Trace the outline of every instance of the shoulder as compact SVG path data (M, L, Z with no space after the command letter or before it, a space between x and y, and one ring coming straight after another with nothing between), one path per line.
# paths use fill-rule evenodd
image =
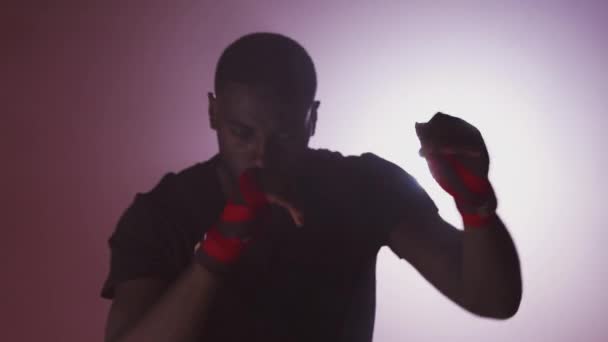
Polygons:
M122 216L116 231L126 229L122 226L142 225L147 227L153 225L164 231L171 226L188 226L193 222L201 222L214 215L221 195L221 190L215 176L215 157L208 160L187 167L177 172L167 172L148 190L137 192Z
M310 179L306 184L311 198L315 198L315 205L320 206L320 203L330 208L339 208L346 213L350 220L365 228L360 231L368 237L369 243L374 246L384 245L387 240L388 233L400 220L421 208L433 208L433 203L424 190L419 185L415 178L397 164L374 153L369 152L356 155L345 155L341 153L327 150L317 150L312 153L317 161L313 169L317 172L311 173Z
M404 205L413 208L418 207L423 204L434 209L435 207L427 193L413 176L397 164L373 153L368 152L357 155L344 155L338 152L326 150L316 150L315 153L319 162L316 170L323 170L316 173L314 179L325 179L327 188L337 187L342 190L341 192L354 201L361 201L369 208L383 207L374 211L385 211L393 207L400 207Z
M360 155L348 155L338 151L322 148L324 149L309 149L307 156L307 161L311 166L323 168L340 167L357 167L357 164L366 162L371 156L378 157L371 153L364 153Z
M310 154L313 161L311 164L320 171L335 171L344 173L344 176L358 176L368 178L372 176L403 177L412 178L406 171L396 164L371 152L367 152L357 155L346 155L339 152L326 149L311 149Z
M384 202L388 200L401 200L415 197L423 192L416 179L400 166L373 153L368 152L357 155L345 155L339 152L327 150L314 150L310 152L314 162L307 163L306 171L308 175L307 182L312 188L322 189L324 193L331 194L334 190L336 195L354 201L361 201Z
M204 202L205 197L215 197L217 194L217 181L215 177L215 169L216 157L213 157L208 160L194 164L176 172L172 171L165 173L154 185L151 189L136 193L136 200L141 200L149 203L153 205L169 208L179 207L185 205L189 202Z

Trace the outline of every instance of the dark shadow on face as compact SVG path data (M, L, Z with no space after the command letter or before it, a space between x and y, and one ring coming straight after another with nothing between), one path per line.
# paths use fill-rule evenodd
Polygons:
M289 98L279 96L270 89L260 86L254 86L231 82L225 85L216 96L209 94L209 111L211 126L217 133L220 156L222 161L233 178L239 175L246 169L251 167L274 168L286 164L297 162L308 148L308 143L315 130L319 101L299 100L297 95Z

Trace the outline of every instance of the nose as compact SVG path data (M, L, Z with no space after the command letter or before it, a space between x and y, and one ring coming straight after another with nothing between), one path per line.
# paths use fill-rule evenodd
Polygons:
M256 142L254 149L253 162L253 167L260 168L265 168L266 162L268 151L269 139L266 137L260 137Z
M253 160L254 167L262 168L269 167L274 163L279 156L279 146L275 140L269 137L261 137L256 144L255 150L254 161Z
M255 159L253 163L253 167L258 168L264 168L264 161L263 157L259 157Z

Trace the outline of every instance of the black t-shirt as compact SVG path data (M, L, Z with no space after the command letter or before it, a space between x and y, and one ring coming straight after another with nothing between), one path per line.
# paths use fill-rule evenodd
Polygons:
M432 200L410 175L399 167L371 153L349 156L326 150L311 150L312 159L307 163L305 175L299 180L298 189L305 218L304 227L295 226L286 212L276 208L271 226L249 246L214 298L205 327L205 342L223 341L371 341L374 322L375 304L375 265L378 251L387 241L389 231L403 218L438 210ZM177 173L168 173L150 192L137 194L133 202L123 215L109 241L111 253L110 271L102 290L102 297L112 299L115 285L123 281L145 277L160 277L172 282L191 263L195 247L207 229L216 222L224 206L224 198L214 169L219 158L217 156Z

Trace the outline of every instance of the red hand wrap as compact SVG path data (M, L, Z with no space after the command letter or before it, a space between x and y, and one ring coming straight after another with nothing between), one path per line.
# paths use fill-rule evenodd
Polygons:
M494 214L493 212L486 215L474 214L469 214L461 213L461 214L465 228L470 227L476 228L485 226L492 221L495 217L495 212Z
M253 174L253 170L249 169L243 173L239 179L239 185L241 193L247 205L255 212L262 210L268 207L269 203L265 194L259 187L256 182Z
M237 205L230 202L228 202L225 207L219 219L223 222L234 222L234 223L251 221L255 218L254 211L250 208L246 206L241 205Z
M232 223L251 222L264 214L269 205L265 195L257 185L251 171L248 170L243 173L239 179L239 184L241 193L247 205L238 205L229 201L220 216L220 222ZM206 255L223 264L230 264L236 261L249 241L239 237L228 237L224 235L219 231L217 226L213 226L205 235L203 240L200 246L200 250Z
M236 260L247 243L248 242L238 237L226 237L218 230L217 226L213 226L207 233L204 238L200 248L209 256L222 263L227 264L234 262ZM254 219L254 212L248 207L234 204L229 202L226 205L220 217L220 221L232 223L246 222Z
M463 195L451 188L446 180L441 175L433 158L427 158L429 166L435 178L443 189L451 195L455 199L458 209L461 214L465 228L468 227L478 227L483 226L490 222L494 217L494 207L484 208L484 201L490 203L494 202L494 193L491 184L487 178L477 176L472 173L460 162L454 156L448 155L444 156L458 177L463 183L467 191L471 192L481 199L481 204L477 213L464 212L461 208L465 206L461 204L468 202ZM484 209L490 210L484 213Z
M213 258L217 261L223 264L229 264L236 261L242 250L247 243L241 239L236 237L231 237L231 238L223 236L214 225L207 233L200 248L204 251L204 253Z

